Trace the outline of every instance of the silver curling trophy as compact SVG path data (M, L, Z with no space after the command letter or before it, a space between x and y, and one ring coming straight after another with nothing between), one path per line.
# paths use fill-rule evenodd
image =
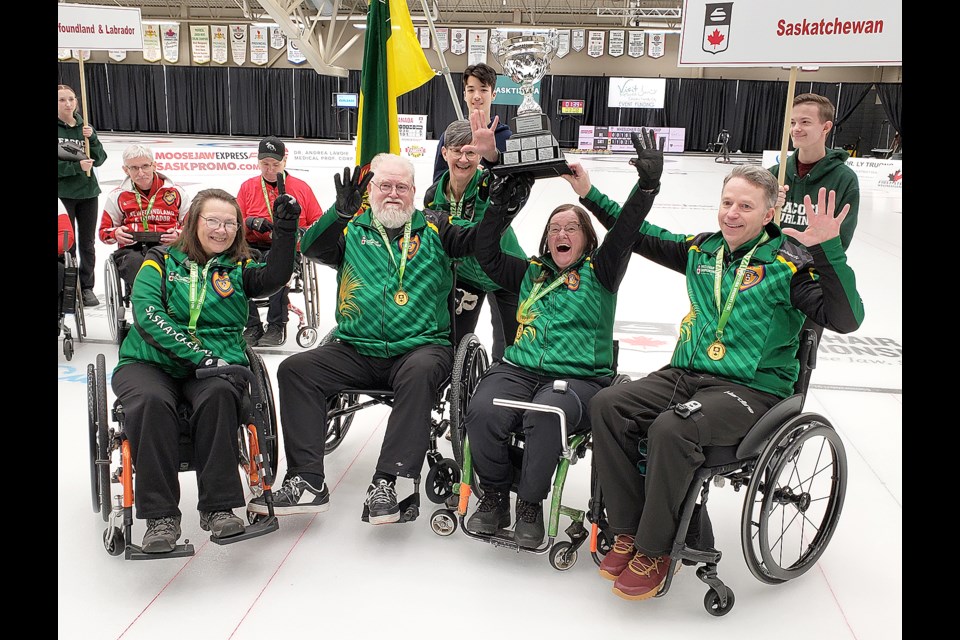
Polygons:
M535 83L543 78L558 47L559 37L556 30L534 32L530 34L507 37L503 30L493 30L490 40L491 50L507 76L519 85L523 98L512 126L513 136L507 140L506 151L502 154L500 163L491 169L496 174L531 172L535 178L552 177L571 173L556 139L550 131L550 121L533 98Z

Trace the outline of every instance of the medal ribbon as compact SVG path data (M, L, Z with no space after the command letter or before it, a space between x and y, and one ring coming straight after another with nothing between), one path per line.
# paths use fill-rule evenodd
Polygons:
M730 316L740 287L745 276L746 268L758 247L770 238L765 231L757 244L743 257L737 270L734 282L721 311L721 288L723 271L722 267L724 251L722 244L716 256L714 291L717 311L720 316L716 333L716 341L720 342L726 324Z
M518 316L526 316L533 305L540 299L563 283L567 276L567 272L563 272L545 288L543 288L543 281L537 281L529 296L518 306Z
M198 266L195 262L191 262L190 269L190 279L189 302L190 314L188 328L188 332L199 342L195 335L196 331L197 321L205 298L207 287L207 278L208 270L215 259L209 259L205 265L203 271L202 276L198 278ZM201 292L197 296L198 279L203 281Z
M268 218L273 221L272 209L271 204L268 193L265 179L261 176L261 185L263 196L265 200L266 208L268 214Z
M159 192L159 189L155 192L148 202L146 211L143 209L141 196L138 187L134 184L133 192L138 205L138 208L140 212L143 231L149 231L149 215L152 210L155 200Z
M401 258L398 270L399 272L399 280L398 291L403 291L403 287L402 283L407 259L407 251L411 234L412 220L405 222L403 239L401 247ZM382 238L394 267L397 268L397 263L392 251L391 243L381 222L374 218L373 223Z

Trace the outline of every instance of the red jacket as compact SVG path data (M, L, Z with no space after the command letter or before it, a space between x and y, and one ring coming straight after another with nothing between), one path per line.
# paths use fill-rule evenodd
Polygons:
M61 210L58 214L58 254L62 255L74 245L74 231L68 215L62 204L60 204ZM64 244L64 235L65 231L67 235L66 244Z
M189 208L191 199L184 189L162 174L156 171L150 191L145 197L141 192L139 202L135 193L135 186L129 177L125 178L121 185L109 193L104 205L99 232L100 239L107 244L117 244L115 234L118 227L125 226L128 231L156 231L164 233L181 228ZM142 219L147 216L146 229Z
M272 221L273 204L278 196L278 188L262 180L262 176L257 176L243 182L238 193L237 198L244 221L252 217L268 218ZM322 210L314 193L307 183L285 171L284 175L286 192L295 198L301 207L301 214L298 227L306 228L312 225L322 214ZM271 234L254 231L244 225L248 243L255 246L271 245L272 241ZM263 191L265 185L270 204L270 210L268 213Z

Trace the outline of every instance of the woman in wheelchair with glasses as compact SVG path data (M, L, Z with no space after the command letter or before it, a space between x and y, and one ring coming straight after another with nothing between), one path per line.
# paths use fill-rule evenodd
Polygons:
M658 190L663 167L663 152L656 148L653 131L644 131L644 149L632 163L638 169L639 181L624 206L623 213L600 245L586 210L576 205L561 205L550 214L540 243L541 257L524 261L502 253L498 238L527 199L532 181L524 174L514 174L491 184L487 212L477 231L476 258L489 277L505 290L518 293L518 328L515 342L506 348L503 361L490 367L479 383L466 411L466 429L473 463L483 495L475 512L465 523L470 532L492 535L510 525L509 495L513 482L513 466L509 456L511 433L523 433L525 446L517 490L516 521L513 539L521 548L536 548L542 543L545 532L542 502L549 494L551 479L564 445L555 417L548 413L522 410L493 405L494 398L552 405L564 410L569 435L588 429L586 406L593 396L611 383L614 375L613 326L617 292L629 262L633 243ZM568 393L554 393L553 383L561 379L567 382Z
M132 288L131 301L137 323L121 344L119 361L111 382L124 413L124 432L133 452L137 517L148 520L141 551L148 553L172 552L181 533L180 490L178 475L180 422L177 407L185 404L193 438L201 528L219 538L242 534L245 524L231 511L246 504L238 467L238 431L242 388L223 375L197 379L196 369L231 364L248 365L242 334L248 314L248 298L269 295L287 283L293 270L295 237L300 207L290 195L276 199L274 248L265 263L253 262L243 233L237 232L243 220L236 199L224 190L210 189L199 192L192 202L182 234L170 247L155 247L148 252Z

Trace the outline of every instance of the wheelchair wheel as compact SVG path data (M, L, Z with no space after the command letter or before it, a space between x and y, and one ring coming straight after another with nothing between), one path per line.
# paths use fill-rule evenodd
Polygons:
M104 522L108 521L112 506L110 502L110 457L109 434L106 394L106 384L105 361L103 354L97 354L96 365L90 364L87 369L87 393L91 487L93 508L94 512L100 512Z
M301 267L301 275L304 301L306 309L307 323L315 332L320 323L319 300L319 293L316 270L316 263L312 260L300 255L299 256Z
M578 551L572 548L572 544L568 542L559 542L554 544L550 551L549 557L549 561L552 567L559 571L566 571L574 566L578 558Z
M114 343L120 344L122 340L122 333L121 326L124 321L123 285L115 262L112 256L105 262L104 269L105 291L105 304L107 312L109 329Z
M352 413L327 420L327 426L325 446L325 453L329 454L338 448L349 430L355 416L355 413ZM339 411L358 403L358 396L355 394L339 394L331 411Z
M451 375L450 402L450 425L451 441L454 457L461 469L463 465L463 450L465 438L465 415L467 406L475 390L480 378L489 366L488 355L476 334L469 333L463 337L456 352Z
M761 581L770 584L777 584L800 576L813 566L825 550L835 530L845 497L848 470L844 446L831 424L821 415L806 413L793 418L781 427L769 441L759 458L748 485L741 519L741 539L744 556L751 573Z
M66 337L63 341L63 347L62 345L64 355L67 361L71 360L74 353L74 347L72 338Z
M303 348L310 348L315 344L318 338L318 333L314 327L310 326L306 326L299 329L296 337L296 341L299 346Z
M123 554L125 547L125 540L124 535L121 529L117 527L104 529L103 538L103 542L106 552L112 556L117 556Z
M440 536L445 537L449 536L456 532L458 525L457 520L453 512L448 509L439 509L432 514L430 522L431 528L434 533Z
M84 313L84 306L82 296L79 296L77 300L75 313L74 314L75 323L77 334L77 341L82 343L84 338L86 335L86 329Z
M707 612L714 616L722 616L728 613L733 608L735 601L734 593L730 588L725 585L721 588L725 589L726 601L726 605L722 606L720 595L712 589L708 590L704 597L704 606Z
M263 431L267 435L269 448L268 453L272 471L276 474L276 464L279 457L277 431L278 423L272 385L262 357L251 349L247 349L247 354L251 369L260 385L259 393L263 398L266 405L265 417L269 420L269 424L265 425ZM265 443L258 443L258 447L263 447Z
M425 490L427 496L434 504L443 504L449 496L453 495L453 485L460 482L460 469L453 460L448 459L444 459L435 465L431 466L426 477Z

